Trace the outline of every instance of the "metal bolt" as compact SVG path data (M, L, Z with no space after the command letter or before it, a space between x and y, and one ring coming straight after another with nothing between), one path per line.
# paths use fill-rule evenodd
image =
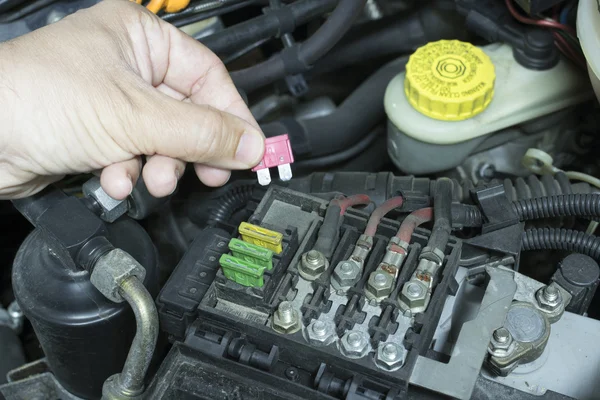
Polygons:
M415 298L420 297L423 293L423 289L420 284L414 283L409 283L406 291L407 295L413 298Z
M8 313L11 319L16 320L23 318L23 313L20 307L16 301L13 301L9 306L7 310Z
M547 300L551 302L555 301L558 299L559 293L558 289L554 286L546 286L543 291L543 297Z
M507 328L502 327L494 331L493 336L494 340L499 343L507 343L510 339L510 333Z
M374 283L375 283L380 286L386 284L387 282L386 276L381 273L377 273L374 278Z
M352 347L357 348L361 347L363 341L361 336L358 332L353 332L348 335L347 340L348 344Z
M319 321L315 321L312 327L312 332L318 336L324 336L326 333L326 325L323 321L317 320Z
M286 323L290 323L293 322L294 317L293 313L293 309L291 303L287 301L282 301L284 302L281 302L278 308L277 313L279 317L282 321Z
M298 312L293 308L292 304L288 301L284 301L279 304L278 308L274 314L272 320L272 327L276 332L286 334L291 334L299 331L302 327L299 316Z
M382 351L382 355L385 360L392 361L396 360L398 356L398 350L396 346L392 344L388 343L383 347Z
M309 263L314 264L320 261L320 254L318 251L314 250L310 250L307 254L306 258Z
M352 272L352 265L350 263L346 262L344 262L341 266L341 271L345 273L349 273Z

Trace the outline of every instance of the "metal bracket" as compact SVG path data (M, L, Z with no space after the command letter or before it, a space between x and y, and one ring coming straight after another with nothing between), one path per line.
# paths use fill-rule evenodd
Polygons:
M418 357L411 379L411 384L432 390L459 399L470 399L480 372L481 366L487 353L487 349L493 332L503 324L517 288L512 271L487 267L486 272L490 279L476 319L464 323L448 365L422 356Z

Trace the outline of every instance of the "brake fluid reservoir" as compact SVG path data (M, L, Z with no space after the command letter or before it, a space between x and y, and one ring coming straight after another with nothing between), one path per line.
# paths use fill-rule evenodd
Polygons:
M543 71L524 68L514 59L512 46L504 44L493 44L479 48L468 43L452 40L444 40L430 43L420 48L409 58L405 72L398 74L388 85L384 99L385 109L389 120L388 137L388 150L392 160L402 171L413 174L425 174L447 170L457 166L491 133L556 111L590 98L591 92L586 75L569 62L562 60L552 68Z

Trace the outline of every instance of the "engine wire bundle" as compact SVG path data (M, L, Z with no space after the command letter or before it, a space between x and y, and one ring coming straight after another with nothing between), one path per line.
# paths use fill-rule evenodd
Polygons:
M530 25L552 29L552 33L555 41L556 46L560 52L576 64L582 68L586 68L586 62L580 47L575 29L567 24L568 16L574 5L573 1L566 2L560 9L560 5L554 8L552 13L552 17L546 16L542 16L535 18L526 17L519 13L514 5L513 0L504 0L509 11L514 18L521 23Z

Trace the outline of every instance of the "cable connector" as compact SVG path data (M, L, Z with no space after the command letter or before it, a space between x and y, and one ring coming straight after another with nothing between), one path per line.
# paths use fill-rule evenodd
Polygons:
M266 147L263 159L261 161L252 171L257 173L258 181L260 185L265 186L271 183L271 176L268 168L278 166L279 176L282 181L289 181L292 177L292 173L290 164L294 162L294 159L288 135L284 134L266 139L265 144Z

